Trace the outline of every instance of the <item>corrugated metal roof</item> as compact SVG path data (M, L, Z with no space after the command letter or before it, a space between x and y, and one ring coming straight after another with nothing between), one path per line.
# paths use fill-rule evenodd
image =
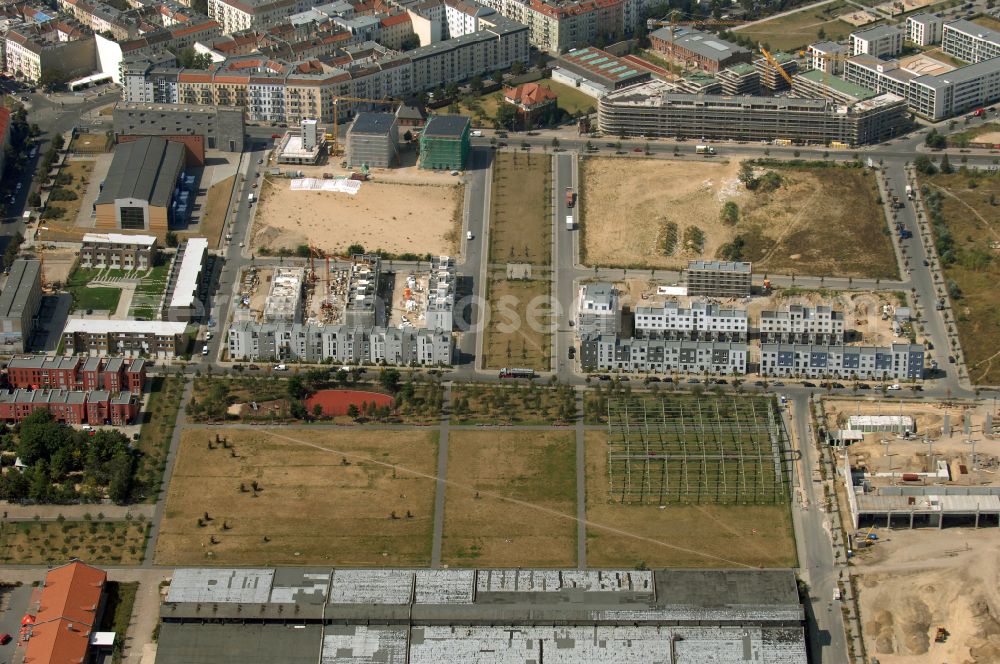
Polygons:
M102 190L96 202L99 205L112 203L116 200L129 198L147 201L155 207L167 207L176 185L176 176L183 169L186 147L180 143L167 141L158 137L145 137L118 146Z

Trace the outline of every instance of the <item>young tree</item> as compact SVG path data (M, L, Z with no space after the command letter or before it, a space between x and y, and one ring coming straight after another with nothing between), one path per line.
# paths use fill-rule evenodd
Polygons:
M347 412L348 416L355 420L359 419L360 413L358 406L354 404L349 404Z
M739 217L739 210L737 204L732 201L727 201L723 206L720 212L720 221L727 224L732 225L737 224Z

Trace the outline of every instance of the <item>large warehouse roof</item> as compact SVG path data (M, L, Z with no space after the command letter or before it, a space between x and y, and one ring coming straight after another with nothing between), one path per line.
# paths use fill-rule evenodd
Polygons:
M185 158L185 146L180 143L167 141L158 137L144 137L136 141L121 144L116 148L113 160L96 204L110 204L119 199L135 199L148 201L151 206L167 207L176 184L174 178Z

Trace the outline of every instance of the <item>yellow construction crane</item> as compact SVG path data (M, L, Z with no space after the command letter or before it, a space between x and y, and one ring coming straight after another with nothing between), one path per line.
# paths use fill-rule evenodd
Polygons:
M762 45L758 45L759 50L764 56L767 62L776 69L778 73L783 77L790 87L794 86L793 80L781 65L773 56L770 52L765 49Z
M387 98L379 99L362 98L343 96L334 96L332 100L334 108L333 117L333 130L332 137L328 133L327 138L329 145L329 155L334 155L339 154L339 102L364 103L370 103L397 106L401 104L401 101Z

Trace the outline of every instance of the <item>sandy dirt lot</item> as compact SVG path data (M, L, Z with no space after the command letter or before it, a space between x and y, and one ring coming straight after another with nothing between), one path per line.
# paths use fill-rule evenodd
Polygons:
M655 505L624 505L610 498L607 465L607 434L589 430L586 435L587 563L595 567L632 567L642 562L651 567L734 567L749 566L772 567L795 567L796 555L789 505L763 506L729 506L709 505L685 507L673 506L661 508Z
M442 559L451 566L506 567L573 567L576 561L575 480L575 443L573 432L489 432L453 431L450 440Z
M291 191L289 179L267 176L261 189L261 199L254 222L251 242L253 247L269 247L273 252L283 247L291 248L308 243L328 253L343 253L351 244L358 243L370 250L381 249L390 253L454 254L458 245L463 201L463 187L458 178L443 174L424 175L414 169L400 169L400 174L393 171L377 171L374 180L363 183L357 195L327 192ZM311 169L296 167L310 177L322 177L323 172L343 173L339 169L324 167Z
M897 274L894 252L871 175L859 169L823 168L795 168L773 165L755 168L758 176L773 170L781 176L781 185L773 191L749 191L738 181L739 161L588 158L581 163L581 225L584 235L584 262L589 265L668 268L684 268L689 260L718 257L723 244L740 237L744 245L740 259L754 261L755 272L850 276L893 277ZM722 222L719 216L724 203L732 201L739 207L739 222L733 226ZM705 238L700 248L688 241L694 228ZM670 248L671 224L676 228L677 243ZM846 246L839 238L851 236L856 241ZM622 219L629 220L628 232L622 232Z
M314 564L355 566L421 566L429 564L437 447L436 434L411 431L312 431L285 427L272 432L208 428L185 430L168 494L166 512L157 546L156 561L165 564L273 565L278 564ZM227 438L230 448L207 449L217 434ZM260 488L255 497L250 484L257 481ZM203 521L206 510L212 520Z
M1000 540L995 529L952 529L946 530L893 530L874 547L866 550L854 559L866 650L883 664L981 664L1000 662ZM934 638L939 627L945 628L950 633L945 643L935 643Z

